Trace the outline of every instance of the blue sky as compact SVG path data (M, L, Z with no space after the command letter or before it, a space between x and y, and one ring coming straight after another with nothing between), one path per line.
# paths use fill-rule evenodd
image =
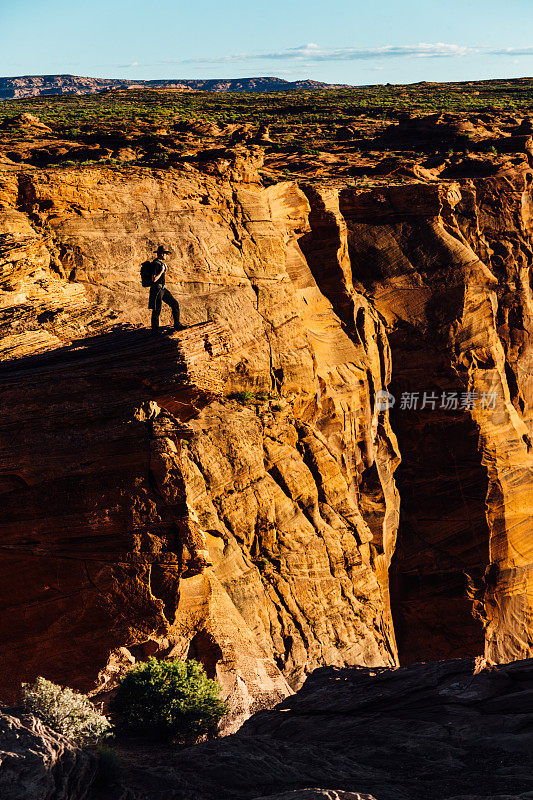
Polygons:
M150 78L189 78L277 76L291 80L306 78L349 84L402 83L424 80L464 80L533 75L533 0L329 0L260 0L231 0L142 0L0 0L0 76L63 73L101 77Z

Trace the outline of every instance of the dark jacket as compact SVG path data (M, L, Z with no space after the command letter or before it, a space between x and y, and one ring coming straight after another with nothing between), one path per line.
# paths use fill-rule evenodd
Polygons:
M154 309L158 295L161 293L165 286L165 282L166 270L156 282L151 284L149 294L148 309ZM160 261L159 259L155 259L152 263L152 276L160 272L162 267L164 266L164 262Z

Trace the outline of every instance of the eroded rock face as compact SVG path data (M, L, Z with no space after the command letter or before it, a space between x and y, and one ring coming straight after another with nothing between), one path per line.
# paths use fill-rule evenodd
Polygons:
M231 698L238 718L297 689L309 670L324 664L386 666L398 661L389 602L389 571L404 497L394 572L395 612L402 654L407 660L482 652L484 627L487 655L502 662L530 653L529 510L531 488L529 308L531 172L524 161L493 177L368 191L284 182L264 189L258 177L259 148L209 152L197 169L188 164L181 170L29 169L6 165L0 184L4 232L0 241L2 355L4 359L1 478L4 493L2 655L5 685L15 697L19 681L39 674L88 690L100 669L100 689L107 691L125 664L153 653L199 657ZM146 292L140 287L138 267L162 240L172 250L168 283L181 302L186 331L158 341L136 328L147 321ZM495 407L401 409L403 392L445 392L496 394ZM391 415L378 396L389 387L398 399Z
M531 319L531 291L529 282L531 234L531 173L527 165L491 179L468 181L462 186L411 189L409 210L402 205L409 194L382 193L381 198L341 198L341 207L348 223L351 259L377 310L387 320L394 367L392 387L400 398L403 392L419 392L419 410L396 411L394 421L405 452L399 490L407 488L400 536L408 549L400 548L398 570L421 575L422 585L433 572L441 583L438 617L447 607L446 573L457 586L457 574L466 572L475 612L484 624L487 655L503 661L531 654L531 390L531 352L528 341ZM458 389L460 402L466 401L462 414L422 409L424 390L437 396ZM438 657L454 655L453 642L460 625L451 623L433 654ZM409 626L414 622L413 607L406 612ZM423 586L418 607L427 604ZM420 658L424 652L414 647L413 656ZM475 433L481 455L475 453ZM483 520L485 486L487 510ZM473 637L468 647L479 646ZM374 256L374 270L367 266Z
M38 673L88 690L100 669L100 687L106 692L125 664L153 653L199 657L224 686L238 718L293 691L311 668L328 663L393 664L397 658L389 608L387 571L394 548L399 500L392 476L399 459L387 412L378 410L374 393L390 379L390 358L384 327L362 295L358 298L368 341L349 335L315 279L294 231L307 226L308 199L293 183L262 190L255 171L258 156L238 152L218 166L215 175L166 176L141 171L127 178L116 172L8 172L3 185L5 214L15 222L4 244L4 403L2 472L5 501L3 639L12 643L2 654L6 691L16 694L18 682ZM139 266L160 239L174 250L169 286L180 297L187 331L155 342L147 332L119 326L147 321L146 292L139 287ZM252 400L231 399L231 392L250 391ZM31 599L17 594L22 583L31 589ZM20 602L27 611L20 627Z
M3 800L55 800L59 798L66 800L87 800L96 775L97 758L91 752L76 748L63 736L54 732L31 714L21 713L19 709L0 706L0 793Z

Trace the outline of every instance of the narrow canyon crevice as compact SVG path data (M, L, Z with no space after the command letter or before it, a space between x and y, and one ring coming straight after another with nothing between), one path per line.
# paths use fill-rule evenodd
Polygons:
M481 462L479 432L467 410L440 409L442 393L462 395L466 390L435 347L428 347L414 335L409 344L402 336L392 336L393 379L389 388L397 401L391 415L391 423L398 438L402 461L395 475L401 499L399 531L390 571L391 606L401 664L478 655L484 652L484 632L481 620L473 615L473 600L469 595L469 586L480 584L488 564L490 532L486 517L487 473ZM409 408L404 399L412 393L418 395L418 408ZM422 409L424 392L433 399ZM416 341L416 359L413 358L413 340Z

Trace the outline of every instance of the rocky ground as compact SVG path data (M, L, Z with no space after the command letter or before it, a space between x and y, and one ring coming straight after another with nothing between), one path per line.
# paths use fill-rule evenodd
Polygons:
M97 779L97 758L93 753L77 748L63 736L54 732L32 715L25 713L23 709L0 705L0 796L5 800L54 800L60 798L67 800L86 800Z
M235 730L249 714L291 696L312 672L302 696L327 675L320 667L354 667L366 690L415 672L380 672L401 663L485 654L495 662L519 661L532 654L533 393L532 389L533 123L528 82L472 86L286 95L219 95L128 90L95 96L12 101L0 106L0 350L1 357L0 484L3 511L0 574L1 697L16 704L21 682L39 675L108 698L119 673L147 655L197 657L220 683L233 708L226 731ZM146 329L148 314L138 268L161 241L171 249L168 286L180 301L187 330L154 340ZM387 783L356 785L357 770L342 788L317 771L322 787L394 797ZM414 716L427 735L445 742L440 723ZM457 662L426 668L438 686ZM311 771L302 783L274 784L270 793L314 785ZM499 769L484 795L505 793ZM448 798L467 792L466 784L443 784ZM478 759L469 733L467 775ZM396 797L413 797L408 774ZM520 667L497 673L519 681ZM382 405L382 393L391 392L395 405ZM205 798L215 796L205 773Z
M313 789L326 800L330 791L354 800L359 794L381 800L459 800L533 798L533 773L530 755L533 741L533 660L519 662L475 674L475 660L463 659L398 669L344 668L324 668L314 671L300 691L272 710L255 714L235 735L191 748L159 760L162 780L143 786L146 797L173 800L235 800L242 798L313 798ZM144 781L142 769L132 768L126 782Z
M530 755L533 742L533 660L518 662L501 667L479 669L472 658L400 668L322 668L313 672L299 692L272 710L256 713L236 734L184 749L171 745L123 740L114 745L120 762L120 775L99 777L91 754L74 750L30 716L19 716L15 709L4 709L0 719L2 724L0 786L4 800L50 800L57 797L79 800L270 800L492 800L530 800L533 796L533 773Z

